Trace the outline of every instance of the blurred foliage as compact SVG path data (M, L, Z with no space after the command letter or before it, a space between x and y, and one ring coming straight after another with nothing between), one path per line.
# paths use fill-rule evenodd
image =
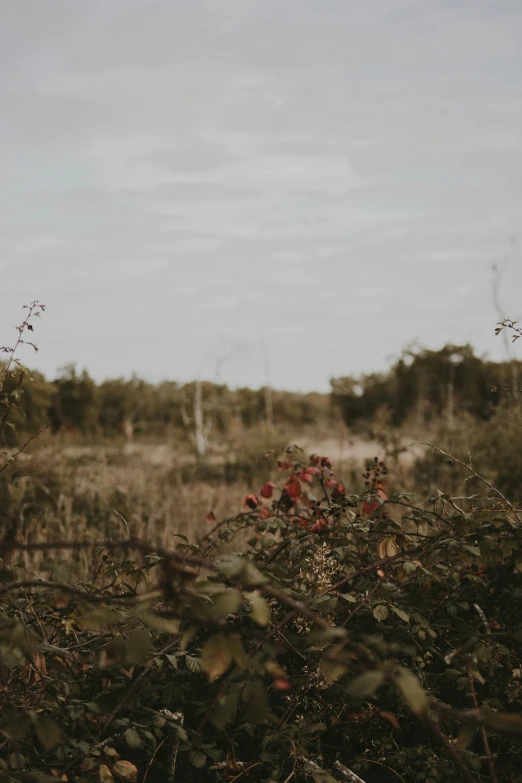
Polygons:
M244 511L232 519L212 522L197 544L180 536L169 550L127 535L87 541L61 544L37 531L23 544L5 538L0 548L4 560L0 576L0 690L2 694L0 774L12 782L60 780L83 782L129 780L244 781L339 781L360 779L367 783L434 781L522 781L522 686L520 602L521 524L515 507L487 486L484 493L463 500L441 492L430 503L417 503L413 496L389 491L393 476L378 458L365 465L359 495L340 483L329 459L316 455L306 458L294 447L273 456L277 479L263 484L245 499ZM59 578L58 562L70 563L71 554L91 564L90 579ZM231 554L215 554L225 542ZM42 550L53 555L36 561Z
M365 375L359 378L345 377L331 379L332 399L341 411L346 424L353 425L359 420L371 420L381 408L387 408L392 426L398 426L413 422L421 427L445 419L451 423L456 416L468 414L479 420L490 420L501 400L505 398L513 376L513 368L520 374L521 362L505 362L495 363L477 357L469 345L460 346L448 345L440 350L414 349L405 350L387 373Z
M389 376L333 382L334 400L353 415L364 410L392 463L370 458L361 473L340 481L328 456L304 455L296 445L264 455L274 466L262 479L258 463L224 454L217 475L201 474L216 467L198 463L198 476L186 476L183 462L147 483L147 506L141 502L138 476L125 491L109 472L120 468L101 455L104 492L93 480L92 466L80 455L71 478L71 464L44 458L25 463L5 452L0 477L0 779L11 783L157 781L276 783L362 783L522 782L522 534L519 508L518 405L487 398L490 370L466 348L447 347L443 352L423 352L401 359ZM122 426L128 437L136 425L174 426L194 387L150 386L135 378L97 384L68 366L50 388L36 377L34 399L48 399L54 428L90 435ZM182 515L187 481L219 485L229 494L239 477L251 482L240 513L230 517L207 516L207 532L190 538L182 532L165 536L167 486L174 490L174 511ZM441 440L413 463L409 488L394 475L401 446L392 428L413 412L424 421L442 415ZM15 363L16 344L1 375L2 435L23 410L25 371ZM226 431L242 413L241 394L209 383L201 396L219 431ZM314 417L323 396L273 394L271 416ZM266 410L266 396L246 390L253 421ZM31 330L31 309L18 334ZM424 490L420 499L410 490L416 483ZM33 404L32 416L48 403Z

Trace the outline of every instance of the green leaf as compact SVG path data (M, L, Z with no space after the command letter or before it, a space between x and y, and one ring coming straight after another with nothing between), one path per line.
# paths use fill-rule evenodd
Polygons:
M255 566L248 560L241 575L240 581L243 586L249 588L255 588L267 582L267 580Z
M396 675L395 682L404 700L408 705L414 714L419 715L425 714L429 707L428 697L417 676L409 670L403 667L399 667Z
M520 714L500 713L487 708L482 708L481 713L486 727L500 734L522 734L522 717Z
M125 621L126 617L122 612L110 607L97 607L93 609L90 608L81 613L81 621L89 630L97 630L113 626Z
M468 724L464 723L461 727L457 738L455 743L460 749L464 749L468 747L472 742L476 734L477 726L472 724Z
M189 655L185 655L185 663L188 669L193 673L198 674L202 672L202 665L199 659Z
M216 559L215 563L217 570L229 579L236 579L243 571L245 563L244 559L234 555L223 555Z
M359 599L351 593L340 593L339 592L338 597L348 602L353 603L357 603Z
M19 753L12 753L7 756L7 761L10 768L15 770L22 769L26 766L26 760L25 756Z
M227 589L215 595L212 600L212 605L209 613L211 620L218 621L230 614L236 614L241 603L241 594L235 589Z
M232 654L227 636L222 633L218 633L209 639L202 650L200 659L202 668L207 674L211 682L214 681L227 671L232 662Z
M213 725L219 730L224 730L227 724L234 718L239 704L240 694L237 689L230 692L221 698L212 714L210 719Z
M342 676L347 673L349 666L337 661L322 660L320 664L320 668L328 682L331 683L338 679Z
M205 767L207 762L207 757L203 752L196 750L191 750L188 755L189 761L192 766L198 769Z
M35 727L35 732L38 739L43 748L47 751L50 750L60 742L61 738L61 730L55 720L49 716L43 715L38 717Z
M348 698L355 703L359 703L373 695L384 682L385 677L384 672L376 669L365 672L350 683L347 690Z
M248 659L240 636L239 634L229 634L228 640L230 652L233 660L239 669L243 669L247 664Z
M259 724L264 722L268 718L269 711L265 687L261 680L255 679L246 685L243 691L243 700L247 705L247 710L244 718L245 722L253 724Z
M124 733L124 737L127 744L130 748L135 749L141 747L142 743L142 740L139 733L133 728L128 728Z
M252 618L258 625L267 626L271 620L271 608L265 599L256 591L245 593L245 597L249 600L251 607L251 614Z
M347 635L347 631L343 628L332 626L328 628L316 628L308 634L306 642L309 648L315 650L322 650L333 642L337 640L345 639Z
M151 635L148 629L139 628L129 632L125 645L125 660L127 664L138 664L143 662L151 652L153 644Z
M138 614L139 618L148 628L164 633L176 634L179 630L180 622L178 618L166 618L152 612L147 612L143 611Z
M2 730L7 737L12 741L19 741L25 738L29 731L31 726L31 721L30 717L27 713L20 711L13 711L8 717L5 725Z
M392 605L390 605L390 609L401 619L405 622L409 623L410 619L410 617L407 613L400 609Z
M165 654L165 656L174 669L178 669L179 668L178 663L179 655L175 654Z
M468 545L464 545L463 549L464 548L472 554L478 557L481 557L481 552L479 548L475 546Z
M386 620L389 614L387 606L383 605L378 605L373 608L373 615L375 619L379 622Z

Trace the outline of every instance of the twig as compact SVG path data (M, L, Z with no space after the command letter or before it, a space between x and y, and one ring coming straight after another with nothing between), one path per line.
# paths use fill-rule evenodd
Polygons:
M170 761L169 766L169 778L168 776L169 783L174 783L175 778L176 766L178 756L180 741L180 737L178 732L176 732L172 740L171 749ZM172 717L180 718L179 719L182 726L184 721L184 716L182 713L178 713Z
M24 444L12 455L0 469L1 474L16 458L20 454L25 450L28 445L44 431L48 429L48 425L44 425L46 426L41 427L38 431L28 438Z
M0 439L1 439L9 416L14 406L14 394L21 386L25 377L25 373L22 371L18 377L18 381L14 389L10 392L8 396L9 400L6 404L6 410L0 422ZM0 390L3 390L3 385L0 385Z
M260 765L262 763L259 761L247 766L238 774L229 781L229 783L233 783L239 779L242 775L249 771L253 768Z
M125 528L129 541L131 537L127 520L114 508L110 509L119 517L123 524Z
M467 469L472 475L483 483L500 498L501 498L514 515L519 523L522 524L522 520L511 502L506 497L506 496L484 477L473 469L471 465L450 454L439 447L428 442L420 444L427 446Z
M438 723L429 716L424 716L424 720L451 757L455 765L460 771L464 779L469 783L477 783L476 779L472 777L468 769L459 755L455 747L450 742L441 729Z
M494 762L490 747L486 729L484 725L480 725L480 731L485 753L488 761L491 783L498 783ZM470 685L470 691L477 715L480 715L480 709L474 684L471 666L469 664L468 669L468 677Z
M366 783L358 775L337 761L333 763L338 773L346 780L350 781L350 783ZM317 773L321 773L324 775L325 771L314 761L303 756L298 756L299 761L313 770Z
M147 768L144 775L142 783L145 783L152 765L156 756L160 749L166 741L168 737L165 737L157 746L147 766Z
M218 570L218 566L211 560L184 554L174 551L168 551L161 547L153 546L137 539L111 539L95 542L42 542L31 544L13 544L10 548L23 551L34 549L46 550L53 549L78 549L92 547L113 548L118 546L126 548L131 547L146 553L159 555L165 563L173 562L179 564L195 566L213 571ZM332 628L321 616L312 610L305 604L296 600L274 586L269 584L263 579L258 585L249 583L249 588L257 587L283 604L291 608L294 613L299 613L306 617L319 627L326 629ZM63 585L51 585L35 581L14 583L0 590L0 597L4 594L22 587L30 586L39 587L48 586L54 589L61 589L66 592L79 595L89 601L89 595L80 590ZM162 591L153 591L139 596L140 601L161 597ZM110 596L110 601L129 601L129 599L119 596ZM237 578L231 578L230 581L240 583L242 578L240 573ZM107 601L108 597L102 598L98 597L90 599L96 601ZM394 559L400 555L396 555L382 562ZM0 543L0 554L3 547ZM375 568L381 564L377 563Z
M340 762L337 759L334 763L335 769L339 772L344 779L350 781L350 783L365 783L359 776Z
M10 583L5 587L0 589L0 600L5 595L26 588L49 589L77 596L91 603L101 603L114 602L132 605L160 598L164 594L159 589L131 597L114 595L98 595L61 583L52 583L41 579L39 580L27 580Z

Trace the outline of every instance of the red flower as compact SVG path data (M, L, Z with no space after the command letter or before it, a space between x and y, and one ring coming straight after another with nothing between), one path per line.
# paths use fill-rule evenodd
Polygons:
M288 680L280 678L280 679L275 680L273 684L276 689L281 690L288 690L292 688L292 686Z
M271 498L273 494L273 490L275 489L275 485L273 482L269 482L264 485L260 491L260 496L266 499L267 499Z
M376 500L368 501L364 502L362 508L362 512L368 516L381 507L382 503L375 499ZM381 485L378 485L378 488L376 494L384 500L385 502L388 498Z
M285 492L293 501L297 501L301 495L302 489L301 484L299 480L296 476L290 476L290 477L285 486Z

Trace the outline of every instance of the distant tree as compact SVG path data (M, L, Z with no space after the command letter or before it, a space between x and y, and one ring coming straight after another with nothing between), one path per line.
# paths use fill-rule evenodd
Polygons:
M487 420L491 415L499 399L492 390L504 373L503 365L489 363L475 355L471 346L446 345L441 350L417 349L406 349L387 373L365 375L358 378L344 377L331 379L331 396L335 405L340 409L346 424L350 425L359 420L370 420L380 408L386 408L390 413L391 425L399 426L409 419L420 425L445 420L451 426L456 414L466 412L477 418Z
M121 378L103 381L98 388L98 412L100 426L103 432L107 436L123 433L127 443L132 443L136 428L142 426L145 430L150 422L150 415L149 411L153 387L134 375L130 380Z
M54 382L55 391L50 408L50 417L53 430L57 432L65 428L77 431L85 435L95 433L98 429L98 417L99 407L98 391L94 381L84 369L79 375L74 364L70 364L65 366Z

